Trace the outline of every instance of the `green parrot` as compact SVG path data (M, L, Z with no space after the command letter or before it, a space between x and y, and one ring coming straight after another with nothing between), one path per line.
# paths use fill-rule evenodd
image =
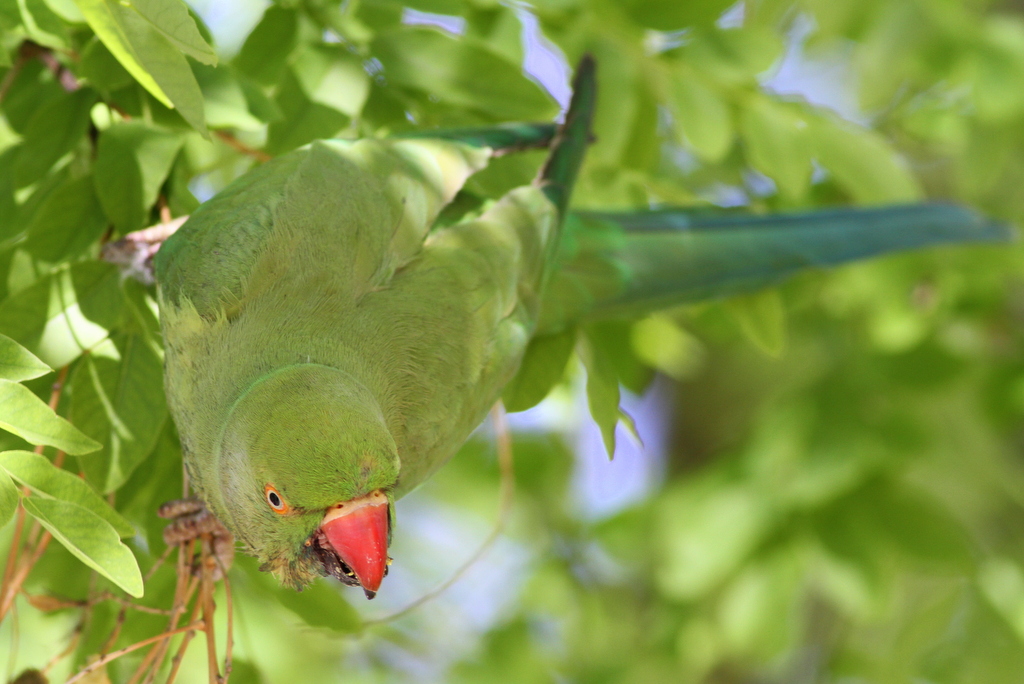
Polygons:
M381 139L319 141L270 161L238 179L204 205L159 250L154 263L166 351L166 389L193 487L215 515L282 583L299 589L320 576L333 576L374 596L386 572L395 500L417 487L453 455L483 418L517 371L530 340L588 319L642 315L652 309L759 288L802 268L832 264L893 250L938 243L1006 240L1007 228L956 206L926 205L757 217L674 210L629 213L567 213L573 182L588 144L595 97L594 62L586 57L577 69L572 100L563 125L517 125ZM470 176L497 155L539 146L551 150L534 184L512 190L476 215L451 223L436 220Z

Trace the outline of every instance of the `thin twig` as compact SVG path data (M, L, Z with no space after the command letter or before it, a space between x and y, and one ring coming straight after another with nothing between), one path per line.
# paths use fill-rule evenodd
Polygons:
M15 80L30 57L24 50L19 50L18 56L11 68L5 75L2 81L0 81L0 103L1 103Z
M214 552L213 556L219 568L220 568L225 591L225 608L227 612L227 627L223 681L226 683L229 679L232 668L233 660L233 603L231 587L227 570L221 560L219 555Z
M191 555L192 542L168 548L176 548L178 552L176 567L176 584L168 630L174 629L185 610L197 583L194 578L189 582L190 577L189 572L190 565L186 563L186 554ZM167 650L168 642L163 642L153 647L147 654L129 680L127 684L136 684L145 675L145 682L152 682Z
M153 643L166 640L175 635L180 633L199 630L205 628L202 620L180 627L143 640L106 655L91 663L67 680L66 684L72 684L81 679L93 671L122 656Z
M137 604L108 592L105 592L87 602L83 602L83 605L91 605L106 600L112 600L119 601L122 606L110 635L100 650L101 656L116 643L127 616L127 610L131 608L152 614L171 615L171 610L154 608ZM165 551L149 570L143 580L144 586L173 550L170 546Z
M159 644L151 651L128 683L133 684L145 673L147 668L151 668L144 681L148 683L153 681L169 646L169 642L164 642ZM179 605L176 600L175 605L177 609L172 615L169 630L173 630L199 585L198 577L193 579L187 586L183 599ZM190 622L195 622L199 612L194 611ZM186 641L193 637L187 636Z
M202 604L203 619L206 626L204 630L206 634L209 680L210 684L218 684L220 679L219 668L216 650L216 641L213 620L214 611L212 570L215 564L210 557L212 553L210 535L203 535L201 551L201 565L202 587L199 599Z
M237 151L263 162L269 161L273 157L265 152L251 147L243 143L228 132L221 130L214 130L213 133L224 142Z
M54 596L38 594L34 595L22 592L32 606L41 611L46 612L74 608L88 608L108 600L117 602L125 606L145 613L163 615L170 615L171 611L167 609L157 608L138 604L109 592L104 592L88 600L78 600L64 599Z
M14 532L2 581L0 585L0 603L6 603L6 597L9 593L10 583L20 554L21 544L21 536L23 529L25 518L25 511L19 500ZM1 621L5 612L0 612L0 619Z
M194 632L189 632L183 639L171 662L171 669L165 684L173 684L188 646L195 634ZM190 622L195 622L202 609L202 600L198 598L193 610Z
M457 581L488 552L504 530L511 512L514 496L513 452L510 432L505 417L504 407L499 400L492 409L491 414L496 436L500 477L499 507L497 519L490 533L472 556L465 562L444 582L433 590L428 592L401 610L383 617L365 621L363 627L369 627L393 621L415 610L440 595Z

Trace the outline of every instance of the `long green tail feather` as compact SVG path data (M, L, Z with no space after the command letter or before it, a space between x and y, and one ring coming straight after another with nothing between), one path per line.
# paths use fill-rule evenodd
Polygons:
M830 266L886 253L946 243L1003 242L1014 237L1011 228L958 205L922 204L866 209L832 210L759 216L730 214L715 215L703 210L668 210L622 213L575 213L570 215L557 276L551 282L545 302L542 329L555 329L577 319L621 316L634 317L659 308L752 291L780 281L805 268Z

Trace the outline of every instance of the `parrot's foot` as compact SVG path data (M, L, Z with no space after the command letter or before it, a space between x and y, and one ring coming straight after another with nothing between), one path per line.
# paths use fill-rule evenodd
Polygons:
M163 242L171 236L189 218L185 216L158 224L152 227L130 233L120 240L102 245L101 259L119 266L123 276L131 277L147 285L155 284L153 265L153 259Z
M205 539L209 542L213 561L212 565L213 579L218 581L232 565L235 550L233 536L214 514L209 511L200 499L192 497L167 502L158 509L158 516L173 521L163 530L163 537L166 544L173 546L199 539ZM193 573L198 574L203 570L199 560L193 564Z

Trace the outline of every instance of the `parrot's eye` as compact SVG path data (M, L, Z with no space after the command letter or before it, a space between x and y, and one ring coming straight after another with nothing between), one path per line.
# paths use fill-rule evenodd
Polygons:
M267 484L265 487L265 498L270 507L278 514L285 514L289 512L290 508L273 485Z

